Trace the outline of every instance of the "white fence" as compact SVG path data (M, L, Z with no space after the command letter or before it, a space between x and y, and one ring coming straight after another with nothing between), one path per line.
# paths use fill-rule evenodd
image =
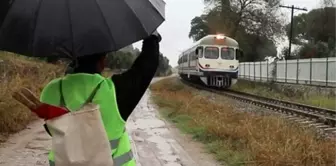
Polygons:
M330 57L328 58L321 58L303 59L295 60L279 61L270 63L266 61L254 62L248 62L240 63L239 68L239 78L244 79L255 81L259 81L263 82L272 81L283 83L288 83L303 84L323 86L332 87L336 87L336 57Z

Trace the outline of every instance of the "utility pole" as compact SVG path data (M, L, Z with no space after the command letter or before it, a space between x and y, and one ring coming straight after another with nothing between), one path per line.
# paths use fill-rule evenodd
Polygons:
M307 9L305 8L301 8L293 6L295 5L289 6L280 5L280 7L285 8L291 9L291 25L290 30L289 43L288 56L285 60L286 61L286 65L285 80L286 78L285 82L287 82L287 58L289 58L291 55L291 46L292 42L293 26L293 20L294 10L298 10L307 11ZM299 63L299 58L300 58L298 54L297 56L297 74L296 83L298 83Z
M292 56L291 55L291 45L292 41L293 25L293 20L294 10L298 10L307 11L307 9L305 8L300 8L293 6L295 5L289 6L285 6L281 5L279 6L283 8L287 8L291 9L291 26L290 30L289 43L289 52L288 57Z

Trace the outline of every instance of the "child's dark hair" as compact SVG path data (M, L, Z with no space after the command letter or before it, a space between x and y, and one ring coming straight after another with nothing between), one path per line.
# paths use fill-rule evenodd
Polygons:
M105 53L99 53L83 56L79 57L70 64L70 67L73 68L73 73L88 73L90 74L99 73L102 71L98 71L97 65L100 60L105 56L106 56L107 53L103 52Z

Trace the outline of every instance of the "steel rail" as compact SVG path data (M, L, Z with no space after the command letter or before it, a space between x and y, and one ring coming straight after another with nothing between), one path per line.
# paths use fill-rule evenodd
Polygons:
M222 90L203 86L203 85L192 83L188 81L181 79L182 82L194 88L204 90L221 95L222 95L238 100L256 105L262 107L282 113L288 115L303 118L306 120L313 121L316 123L325 125L321 127L323 127L325 131L336 135L336 111L324 108L317 107L298 103L282 100L264 97L242 92L231 90Z

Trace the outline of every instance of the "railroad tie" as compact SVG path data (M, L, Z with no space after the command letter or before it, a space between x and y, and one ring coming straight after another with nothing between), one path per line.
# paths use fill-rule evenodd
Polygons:
M182 82L197 89L207 90L207 91L215 93L221 95L233 98L233 99L253 105L263 107L273 111L275 113L283 115L283 117L290 121L297 123L302 124L307 127L314 127L319 133L323 134L332 133L336 136L336 128L335 126L336 122L335 115L336 117L336 112L333 110L302 104L283 100L264 97L242 92L227 89L224 91L215 90L215 89L192 83L182 80Z
M306 120L302 122L298 122L301 124L310 124L314 123L314 122L307 120Z
M326 128L322 130L326 131L330 131L335 130L336 132L336 128Z
M321 129L328 128L330 126L324 125L318 125L314 127Z

